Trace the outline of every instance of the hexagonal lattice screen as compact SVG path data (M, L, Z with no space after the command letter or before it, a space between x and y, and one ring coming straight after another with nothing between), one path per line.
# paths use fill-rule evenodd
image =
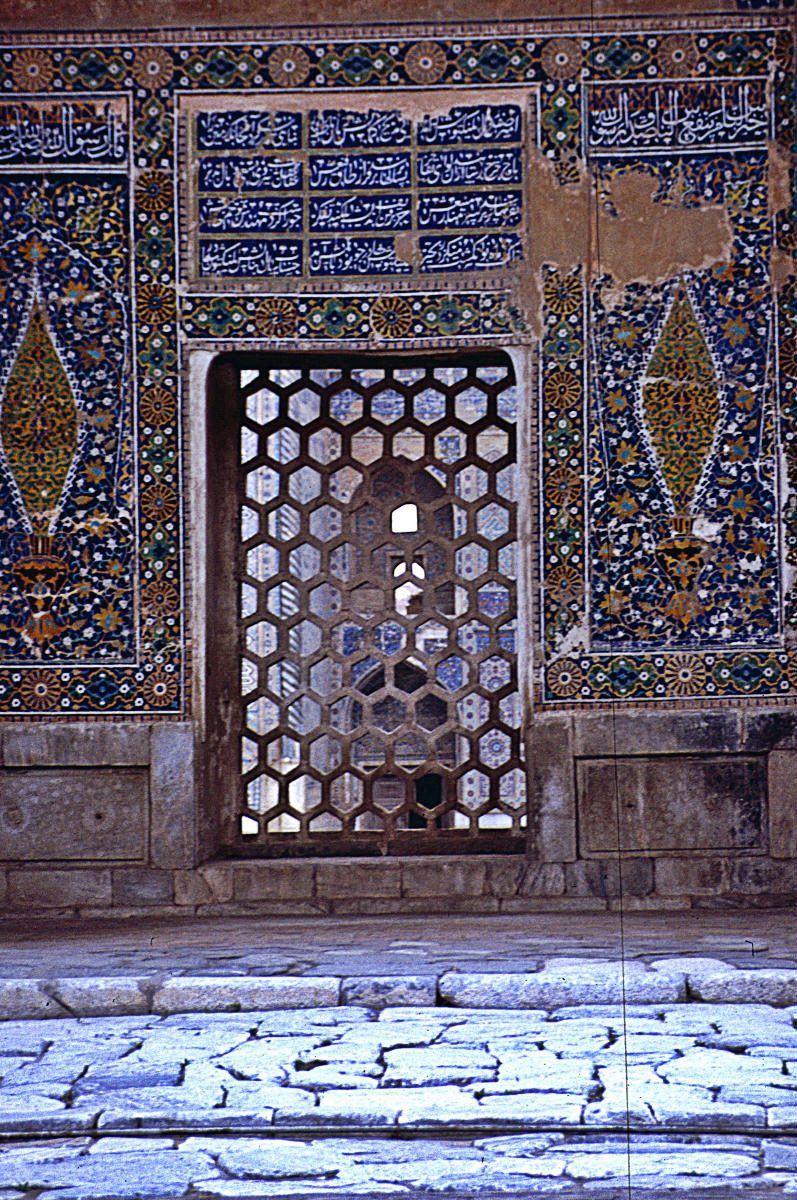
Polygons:
M502 355L450 360L306 360L242 373L240 617L242 626L241 698L243 717L241 834L255 841L296 839L323 847L341 840L389 843L410 829L428 848L450 843L452 836L521 835L526 819L526 778L522 763L516 660L516 388L511 365Z

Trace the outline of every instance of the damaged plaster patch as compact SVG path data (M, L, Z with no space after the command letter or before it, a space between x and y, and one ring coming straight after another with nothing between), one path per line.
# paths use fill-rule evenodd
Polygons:
M772 219L781 212L790 208L793 202L792 189L792 175L794 163L794 152L776 142L770 142L768 150L768 198L769 214ZM785 249L773 246L770 259L770 271L772 286L775 292L780 292L794 272L794 258L793 253Z
M578 180L560 184L551 161L536 150L529 164L529 206L533 230L526 248L528 266L520 302L535 333L539 335L542 325L540 270L547 262L566 272L585 263L588 279L609 273L616 285L608 295L618 301L625 286L631 283L655 283L668 280L684 269L701 270L733 261L733 235L728 213L723 205L687 207L669 195L665 202L654 199L661 182L645 168L633 168L616 177L602 190L599 208L593 177L582 161L577 168Z

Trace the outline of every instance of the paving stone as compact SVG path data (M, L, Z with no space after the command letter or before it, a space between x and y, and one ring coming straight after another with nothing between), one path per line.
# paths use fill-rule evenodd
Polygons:
M262 1200L266 1197L277 1196L297 1196L295 1181L221 1180L214 1179L195 1181L196 1188L206 1197L228 1197L234 1200ZM341 1181L339 1192L347 1197L358 1195L363 1196L409 1194L409 1189L398 1188L390 1183L379 1184L372 1182L357 1184ZM308 1181L302 1184L301 1196L328 1197L338 1192L333 1179L315 1183ZM46 1200L58 1200L54 1194Z
M278 1139L258 1140L244 1139L221 1150L217 1160L220 1167L230 1175L240 1178L276 1179L287 1178L299 1180L309 1178L329 1178L337 1175L343 1158L328 1151L322 1154L317 1142L311 1147L304 1143Z
M326 1065L307 1070L289 1072L287 1078L288 1085L316 1092L336 1089L379 1088L382 1068L375 1065L366 1067L366 1071L374 1072L371 1074L364 1073L358 1074L342 1071L333 1066Z
M10 1055L35 1058L42 1054L52 1040L52 1031L55 1027L49 1023L45 1027L38 1021L0 1021L0 1056Z
M718 1087L729 1085L766 1084L778 1081L781 1077L782 1063L779 1058L756 1058L719 1049L704 1049L700 1048L686 1057L665 1063L660 1070L661 1076L670 1082Z
M382 1080L383 1086L405 1086L463 1084L494 1079L498 1066L498 1060L492 1055L470 1048L442 1044L427 1048L387 1050L384 1055L386 1067Z
M554 1093L528 1092L508 1095L488 1095L479 1101L479 1123L486 1126L493 1122L503 1124L543 1125L553 1123L578 1126L584 1105L581 1099Z
M761 1105L767 1108L791 1103L797 1105L797 1091L794 1087L780 1086L776 1081L770 1085L764 1084L733 1084L721 1087L718 1094L718 1100L725 1103ZM789 1082L786 1077L780 1076L784 1086Z
M64 1135L72 1135L92 1128L98 1117L97 1107L78 1111L73 1108L66 1109L60 1103L56 1109L44 1108L39 1102L40 1098L28 1095L25 1106L19 1110L9 1105L5 1097L0 1112L0 1131L11 1134L16 1133L60 1133Z
M65 1009L77 1016L144 1014L148 1012L149 1003L136 978L126 977L80 977L58 979L48 983L48 990Z
M765 1167L788 1170L793 1171L797 1176L797 1144L773 1142L767 1141L764 1146L764 1153L763 1162Z
M341 1003L365 1005L377 1009L388 1007L428 1005L432 1006L436 1003L437 979L436 975L405 975L401 976L380 976L346 977L341 982Z
M182 1064L178 1062L155 1063L138 1061L126 1058L116 1062L89 1066L85 1074L74 1086L75 1095L103 1092L114 1089L147 1088L158 1086L174 1086L179 1082L182 1072Z
M584 1099L592 1084L593 1067L590 1061L557 1059L548 1049L512 1055L502 1062L495 1083L480 1089L485 1094L498 1093L502 1090L515 1092L524 1091L583 1093Z
M4 1172L7 1172L12 1161L27 1162L57 1162L74 1158L88 1149L91 1145L91 1139L87 1137L69 1138L40 1142L3 1143L0 1153L0 1161Z
M165 981L154 993L152 1007L154 1012L167 1014L190 1011L255 1011L259 1009L304 1008L338 1004L340 985L338 977L279 976L230 978L207 976L202 977L174 976Z
M32 1187L57 1189L43 1194L70 1200L95 1200L98 1195L104 1198L118 1197L122 1200L135 1200L146 1197L184 1195L193 1177L200 1175L212 1176L217 1174L210 1159L203 1155L179 1155L172 1151L153 1155L145 1146L138 1151L104 1155L88 1155L68 1162L33 1164L26 1166L24 1179L12 1179L8 1182L24 1183ZM0 1161L0 1181L5 1179Z
M250 1040L230 1051L219 1055L215 1060L218 1065L242 1077L254 1080L278 1082L285 1077L288 1070L293 1068L296 1061L313 1062L311 1055L317 1043L322 1040L321 1034L314 1037L298 1038L289 1037L277 1038L270 1041L264 1039Z
M507 1155L515 1157L519 1155L531 1155L545 1150L554 1145L558 1146L564 1141L565 1135L561 1133L543 1133L539 1134L519 1134L495 1137L482 1138L475 1140L473 1144L476 1150L492 1155Z
M678 1153L672 1150L665 1154L653 1154L632 1150L630 1161L631 1182L636 1182L639 1176L658 1176L663 1184L667 1184L677 1175L715 1176L726 1180L755 1174L759 1165L753 1156L715 1153L700 1151ZM579 1180L614 1179L628 1178L629 1168L629 1155L622 1153L577 1155L567 1163L567 1173L571 1178Z
M146 1142L142 1144L142 1138L105 1136L88 1146L88 1154L94 1154L128 1152L139 1152L144 1144L151 1153L175 1148L174 1138L147 1137Z
M307 1116L308 1123L322 1125L332 1124L366 1126L395 1125L403 1105L411 1103L403 1090L380 1090L375 1091L333 1090L319 1094L317 1107ZM459 1093L452 1088L445 1090L458 1097Z
M230 1080L226 1088L225 1110L235 1114L236 1124L239 1119L239 1113L247 1112L256 1114L267 1109L274 1109L275 1123L302 1118L316 1109L316 1096L312 1092L294 1087L270 1086L252 1082Z

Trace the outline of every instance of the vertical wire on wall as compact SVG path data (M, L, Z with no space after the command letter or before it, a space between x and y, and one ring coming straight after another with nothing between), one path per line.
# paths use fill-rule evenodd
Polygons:
M601 335L594 325L591 308L593 269L595 279L601 278L601 237L598 180L590 153L589 130L590 101L588 92L584 109L588 124L582 131L582 140L588 198L587 210L590 223L587 240L587 257L585 291L588 307L585 351L590 388L585 400L588 415L594 397L596 405L600 399L601 381L598 368L602 356L590 354L593 337L598 344ZM628 1200L632 1200L631 1165L631 1130L626 976L626 947L624 909L624 887L617 745L617 700L612 691L609 712L611 736L612 776L617 846L618 908L621 969L620 974L625 1106L626 1186ZM590 47L594 55L596 33L595 0L590 0ZM611 527L607 530L609 555L608 562L610 596L613 590L612 576L614 556ZM585 493L588 497L590 465L589 444L586 440L584 457ZM603 455L603 467L607 490L610 484L608 456ZM592 219L593 203L595 239L594 264L592 245ZM588 554L590 528L586 525L585 536ZM591 75L591 62L587 68L587 85Z

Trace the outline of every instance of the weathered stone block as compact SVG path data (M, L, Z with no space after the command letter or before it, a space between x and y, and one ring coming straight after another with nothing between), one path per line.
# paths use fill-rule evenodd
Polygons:
M743 748L749 752L770 751L777 748L797 750L797 713L787 709L768 712L749 711L744 714L744 727Z
M769 854L777 859L797 859L797 750L775 749L768 756Z
M158 1013L248 1011L318 1007L338 1005L340 982L336 977L302 977L294 976L186 977L167 978L153 995L152 1010Z
M150 758L149 726L145 724L94 722L65 723L52 723L10 724L2 726L3 764L8 767L125 766L146 766Z
M619 849L633 851L753 849L762 846L762 827L765 790L764 767L761 759L724 756L692 758L655 755L581 760L577 765L581 853L597 854L617 852L619 819Z
M215 864L197 868L193 870L178 870L174 872L175 903L179 905L189 905L206 904L211 902L222 903L232 899L233 877L232 867L224 864Z
M55 1017L66 1017L70 1015L61 1004L43 991L38 980L31 979L0 980L0 1020L22 1020Z
M341 1003L345 1005L361 1005L379 1009L398 1006L434 1006L436 1002L437 977L433 975L403 975L401 976L369 976L343 978L341 986Z
M465 896L480 896L485 892L486 878L486 862L464 857L458 860L425 859L412 862L406 861L402 864L402 893L404 897Z
M600 896L606 898L627 895L644 896L653 890L653 860L645 858L624 858L620 864L616 859L604 860L584 860L565 865L565 890L567 894Z
M663 857L655 859L655 887L657 892L663 895L711 895L727 891L729 886L730 872L730 865L727 859L716 858Z
M169 871L143 868L119 868L112 871L112 893L114 905L170 904L173 899L173 873Z
M311 899L314 887L314 867L312 863L295 860L280 861L276 860L266 860L233 867L232 871L233 881L233 896L236 901L246 901L262 899L284 900L301 899Z
M731 863L730 874L730 889L734 892L753 893L757 892L791 894L797 892L797 860L786 861L760 857L748 857L737 859Z
M571 718L558 715L536 715L531 736L533 745L532 764L533 792L533 806L537 814L537 824L534 849L541 860L549 862L573 861L577 857L576 840L576 800L572 767Z
M54 980L49 986L49 992L74 1016L90 1016L142 1014L148 1012L148 1001L140 987L137 979L128 977L77 977Z
M42 907L89 904L110 905L112 896L111 873L108 869L43 870L21 870L9 870L9 901L11 906L26 907L30 905Z
M401 869L398 863L381 860L367 861L360 859L338 859L318 863L315 868L316 880L316 893L319 899L353 897L399 897L401 886Z
M150 784L151 809L150 828L150 860L152 865L168 868L193 867L196 859L196 815L194 745L194 728L190 722L163 722L152 726Z
M146 852L147 771L142 769L73 767L64 769L0 770L0 851L6 859L23 861L85 859L143 860Z
M738 713L685 712L629 713L574 717L574 752L577 757L599 757L616 755L657 755L674 753L736 751L741 748L740 719Z
M562 864L530 861L520 856L501 856L487 863L487 886L490 894L503 898L531 896L555 896L564 893L564 870Z
M607 907L607 901L596 897L588 896L563 896L527 897L512 897L500 900L500 912L505 913L577 912L605 911Z

